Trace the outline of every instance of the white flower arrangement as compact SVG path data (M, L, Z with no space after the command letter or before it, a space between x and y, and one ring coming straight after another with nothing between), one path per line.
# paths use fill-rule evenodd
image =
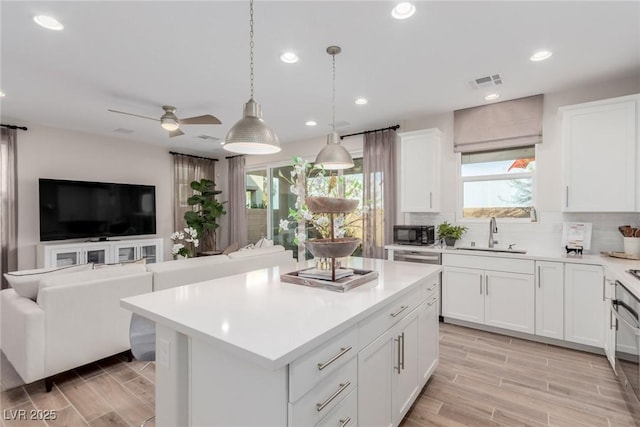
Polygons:
M174 258L178 256L188 257L192 256L192 249L195 255L195 248L199 247L198 233L193 227L187 227L183 230L174 232L169 236L174 243L172 247L172 254Z

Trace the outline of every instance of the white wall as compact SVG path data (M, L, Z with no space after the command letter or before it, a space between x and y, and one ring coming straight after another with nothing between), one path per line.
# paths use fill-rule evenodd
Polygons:
M166 149L155 145L138 143L111 138L35 125L29 125L29 131L18 133L18 269L36 268L36 246L39 241L38 178L46 178L156 185L157 237L165 237L164 248L164 259L170 259L170 241L168 237L172 231L173 169L171 156Z
M640 225L640 214L562 214L562 172L563 168L560 119L557 113L558 108L562 106L632 94L640 92L640 78L634 77L611 81L597 82L588 86L572 88L557 92L544 94L543 117L543 143L537 146L536 157L536 205L539 215L539 222L527 224L500 222L498 240L503 244L516 243L522 247L550 250L559 250L563 221L593 222L592 253L622 249L622 239L617 230L617 225L630 224ZM404 221L409 224L437 224L445 220L455 222L456 200L458 188L458 174L457 157L453 152L453 111L445 114L420 117L403 121L400 126L402 132L436 127L443 131L443 146L442 179L443 187L442 210L441 214L404 214ZM464 222L470 228L461 243L466 244L473 240L482 244L488 239L488 220L486 223Z

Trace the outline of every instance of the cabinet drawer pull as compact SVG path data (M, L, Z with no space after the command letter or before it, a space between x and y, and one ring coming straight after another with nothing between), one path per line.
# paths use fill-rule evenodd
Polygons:
M395 318L396 317L401 313L406 310L409 306L407 305L403 306L401 306L400 310L394 313L391 313L390 316Z
M352 349L352 346L347 346L349 347L344 347L340 348L340 352L334 356L329 360L323 363L318 363L317 366L319 370L323 370L342 356Z
M339 422L341 423L340 426L341 427L346 427L351 421L351 417L347 417L346 419L340 419Z
M317 410L319 413L321 411L330 403L341 393L347 388L351 385L350 381L345 382L347 383L343 383L339 384L340 388L335 392L326 400L322 403L318 403L316 404Z
M436 283L431 287L427 288L428 291L432 291L434 290L438 287L438 283Z
M428 303L427 302L427 306L432 306L438 299L439 298L435 297Z

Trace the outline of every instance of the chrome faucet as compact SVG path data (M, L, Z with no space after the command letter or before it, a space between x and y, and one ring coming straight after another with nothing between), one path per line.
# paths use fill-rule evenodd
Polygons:
M498 233L497 225L495 217L491 217L489 225L490 230L489 231L489 237L488 246L489 248L493 248L495 243L496 244L499 242L496 240L494 240L494 233Z

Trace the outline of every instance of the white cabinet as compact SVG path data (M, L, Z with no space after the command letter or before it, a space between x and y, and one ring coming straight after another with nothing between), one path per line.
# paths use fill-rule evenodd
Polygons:
M639 106L640 94L564 107L559 110L562 116L564 169L563 208L564 212L630 212L640 210L640 190L636 176L640 164L638 142Z
M439 360L439 300L438 289L433 294L429 295L426 302L419 308L419 324L418 322L419 333L418 342L419 348L418 352L419 356L419 387L422 388L426 383L437 367Z
M559 262L536 261L536 319L535 334L541 336L564 340L564 264Z
M603 348L605 323L604 312L604 278L602 266L578 264L565 264L564 308L565 328L565 340L572 342Z
M358 376L359 380L358 401L358 420L362 426L389 426L393 424L392 407L392 375L396 374L392 369L394 362L394 346L395 338L394 331L389 330L358 353Z
M418 131L399 133L400 141L400 206L402 212L436 212L440 211L441 163L441 140L442 132L437 129L427 129Z
M138 240L126 240L95 242L80 242L57 244L41 244L37 246L37 267L42 268L50 268L61 267L69 265L90 263L103 264L108 264L134 260L145 257L147 263L162 262L163 239L140 239Z
M608 360L613 369L615 370L616 333L617 320L612 311L612 307L611 303L614 298L615 300L615 281L605 269L605 280L604 284L605 288L605 301L603 310L605 322L604 328L604 340L603 347Z
M411 406L420 391L419 385L418 342L418 331L419 313L420 307L404 318L394 329L394 373L392 376L392 414L394 425L398 425Z
M515 260L501 260L494 258L459 255L447 255L442 258L444 266L442 289L442 311L444 317L492 326L521 332L534 333L535 325L534 301L535 297L533 274L533 261ZM459 267L465 264L473 266L485 265L498 270Z

